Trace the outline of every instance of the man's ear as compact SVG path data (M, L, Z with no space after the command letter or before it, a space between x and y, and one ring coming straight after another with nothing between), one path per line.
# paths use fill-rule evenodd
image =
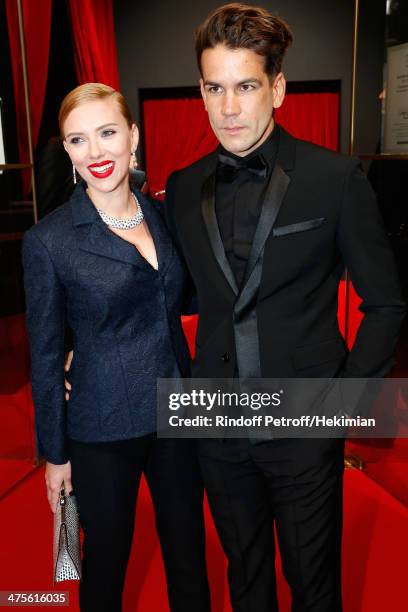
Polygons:
M201 77L199 81L200 87L200 89L204 104L205 109L207 112L206 97L206 92L204 86L204 82L202 78Z
M286 90L286 81L284 76L281 71L274 79L272 86L273 90L273 108L279 108L282 104L285 96Z

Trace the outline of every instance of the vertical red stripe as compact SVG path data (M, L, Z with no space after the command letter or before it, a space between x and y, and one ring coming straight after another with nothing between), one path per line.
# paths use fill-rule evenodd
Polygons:
M88 82L101 82L119 90L119 81L112 0L69 0L69 9L71 18L75 64L78 80L80 84Z
M24 37L26 50L27 74L31 115L30 119L34 148L36 145L41 123L47 80L50 38L52 0L37 0L33 2L29 0L23 0L22 4ZM16 111L19 154L19 163L29 163L29 155L23 72L22 69L17 4L14 0L6 0L6 8L14 93ZM24 192L28 194L30 178L28 174L23 174Z

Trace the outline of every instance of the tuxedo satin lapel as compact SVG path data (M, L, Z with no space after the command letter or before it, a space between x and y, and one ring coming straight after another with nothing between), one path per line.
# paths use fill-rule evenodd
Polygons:
M290 180L289 176L285 173L279 165L275 163L275 166L266 189L264 200L260 216L255 233L251 250L249 255L243 285L244 289L254 270L255 265L259 259L265 245L265 243L274 225L288 187Z
M238 289L234 275L227 259L219 230L215 209L215 181L216 175L214 170L206 179L203 184L201 206L203 218L206 226L212 248L216 259L221 269L233 291L237 296Z
M240 377L245 378L261 377L261 367L256 305L262 275L263 257L265 242L271 231L276 219L290 180L280 167L276 164L267 188L260 218L256 230L252 247L249 258L243 287L234 308L234 331L238 369Z

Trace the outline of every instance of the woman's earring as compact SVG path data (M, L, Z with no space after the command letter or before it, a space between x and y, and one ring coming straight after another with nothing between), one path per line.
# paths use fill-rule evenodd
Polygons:
M136 170L138 166L138 164L136 156L136 151L133 151L131 154L131 156L133 160L132 162L133 170Z
M73 178L73 183L76 184L77 184L76 169L74 165L75 164L72 164Z

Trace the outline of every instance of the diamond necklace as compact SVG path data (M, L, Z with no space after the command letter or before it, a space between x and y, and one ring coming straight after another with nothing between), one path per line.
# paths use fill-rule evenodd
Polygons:
M132 194L135 200L137 209L136 213L133 217L126 219L119 219L115 217L109 215L100 209L97 210L102 219L107 225L117 229L125 230L134 228L141 224L144 218L139 202L134 193L132 191Z

